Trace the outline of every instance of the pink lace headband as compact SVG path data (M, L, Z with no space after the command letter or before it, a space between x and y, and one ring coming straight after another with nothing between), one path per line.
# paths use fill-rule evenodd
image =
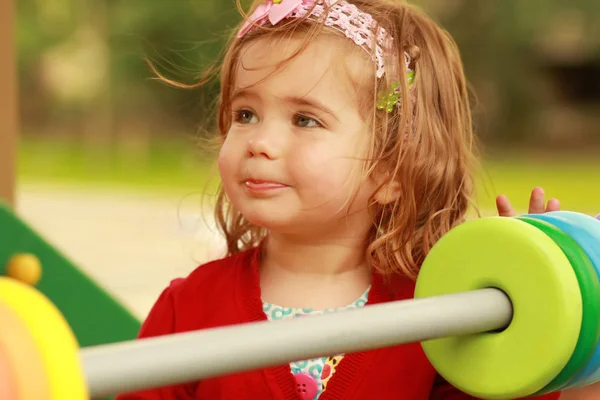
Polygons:
M254 29L270 22L273 27L285 19L296 18L306 18L322 23L342 33L374 57L377 67L377 77L380 78L387 72L384 60L385 49L390 48L393 40L382 27L378 27L375 33L376 22L372 16L344 0L268 0L263 4L258 6L241 28L237 36L241 38ZM380 103L379 108L390 110L399 102L399 85L395 85L394 92L386 97L384 105ZM405 59L406 67L409 73L409 85L413 81L415 71L411 69L412 58L405 52ZM374 38L375 34L377 39L373 52ZM322 15L326 15L324 22Z

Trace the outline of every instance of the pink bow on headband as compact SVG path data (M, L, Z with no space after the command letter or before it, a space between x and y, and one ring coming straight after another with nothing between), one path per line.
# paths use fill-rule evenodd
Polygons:
M304 4L309 5L314 4L316 0L267 0L266 3L259 6L257 8L243 25L238 34L238 38L242 37L246 34L256 25L262 25L268 20L274 26L292 14L300 6Z

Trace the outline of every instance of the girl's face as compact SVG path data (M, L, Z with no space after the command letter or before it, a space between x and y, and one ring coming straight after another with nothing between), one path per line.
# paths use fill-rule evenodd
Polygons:
M220 152L218 162L224 190L235 208L250 222L274 232L306 236L312 239L329 236L362 237L369 229L372 222L368 212L368 201L375 188L374 181L361 179L362 171L369 141L370 129L361 116L355 81L373 74L373 66L367 56L359 53L339 52L340 39L324 36L315 40L301 53L279 70L274 69L302 45L301 39L277 42L258 40L242 49L240 65L236 69L235 90L231 100L233 121Z

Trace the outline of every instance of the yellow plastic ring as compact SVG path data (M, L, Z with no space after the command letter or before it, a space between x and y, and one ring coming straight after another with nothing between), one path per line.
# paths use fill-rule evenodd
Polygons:
M79 356L79 346L73 333L65 319L53 303L32 287L9 278L0 278L0 302L5 304L19 316L31 334L37 347L41 354L49 384L51 400L88 400L89 396L84 377Z

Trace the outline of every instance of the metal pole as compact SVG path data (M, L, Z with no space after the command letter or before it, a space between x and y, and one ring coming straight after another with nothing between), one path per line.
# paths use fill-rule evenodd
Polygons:
M17 131L18 120L17 107L17 84L16 61L14 46L14 5L13 0L1 0L0 5L0 199L12 206L14 205L15 177L16 173Z
M483 289L470 292L381 304L336 313L272 322L261 322L171 335L87 348L80 351L89 391L92 397L100 397L138 390L171 385L261 368L285 364L293 361L343 353L357 352L444 337L492 331L508 326L512 317L512 304L504 292L494 289ZM274 351L272 343L287 343Z

